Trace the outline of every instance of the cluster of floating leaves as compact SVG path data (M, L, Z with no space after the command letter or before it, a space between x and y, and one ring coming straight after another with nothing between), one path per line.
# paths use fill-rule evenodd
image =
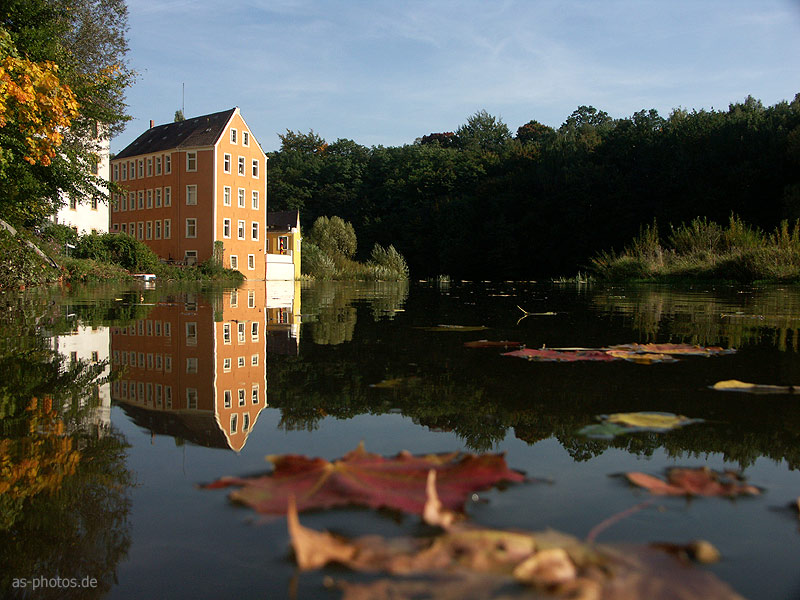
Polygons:
M583 361L606 362L622 360L639 364L650 364L676 362L680 356L703 356L708 357L734 353L735 349L724 349L720 347L706 347L684 344L640 344L633 343L600 348L550 348L532 349L524 348L506 353L502 355L523 358L531 361L544 362L572 362Z
M686 563L717 561L718 553L708 542L696 541L686 545L666 544L637 545L598 544L554 531L533 532L485 528L468 521L464 514L464 503L471 494L504 482L524 482L526 476L508 467L503 455L458 453L417 456L402 452L391 458L369 453L361 445L336 462L296 455L268 456L274 468L269 474L246 478L226 477L204 487L208 489L236 486L229 498L263 513L286 514L295 560L301 570L317 570L333 562L360 573L378 574L381 578L362 583L326 578L326 585L341 591L344 599L479 598L542 598L598 600L602 598L646 599L739 599L739 595L712 573ZM421 516L435 534L393 538L374 536L349 539L300 525L298 511L327 508L348 504L391 509ZM629 473L628 480L656 494L722 496L760 493L734 473L720 474L707 469L673 469L668 472L666 481L641 473Z

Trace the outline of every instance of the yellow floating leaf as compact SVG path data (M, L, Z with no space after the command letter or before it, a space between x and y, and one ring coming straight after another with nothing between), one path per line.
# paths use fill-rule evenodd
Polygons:
M711 388L718 391L730 391L751 393L760 394L787 394L800 393L800 390L792 386L764 385L744 382L737 380L724 380L714 384Z
M683 425L693 420L681 415L677 415L664 413L648 412L635 412L631 413L618 413L610 415L603 420L610 422L635 427L663 429L671 429Z

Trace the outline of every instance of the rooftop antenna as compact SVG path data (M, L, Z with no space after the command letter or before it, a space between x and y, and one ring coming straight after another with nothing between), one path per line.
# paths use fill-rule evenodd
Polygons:
M181 111L185 116L185 82L183 82L182 85L182 107Z

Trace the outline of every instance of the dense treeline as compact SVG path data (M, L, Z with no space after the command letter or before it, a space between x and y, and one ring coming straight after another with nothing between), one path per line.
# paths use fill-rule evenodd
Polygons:
M599 250L622 249L644 224L675 225L700 217L726 223L732 213L756 227L771 230L783 220L800 218L800 93L793 100L766 107L752 96L723 110L699 111L674 110L666 119L653 110L643 110L625 119L615 119L593 107L579 106L557 130L533 120L518 128L515 136L501 120L480 110L455 132L428 134L408 146L367 148L344 138L329 144L311 130L308 134L289 131L281 137L281 149L270 156L269 198L271 210L300 209L303 227L309 227L317 217L337 215L353 223L359 233L361 258L376 243L394 246L404 255L415 277L443 274L467 278L517 279L566 274L585 267Z

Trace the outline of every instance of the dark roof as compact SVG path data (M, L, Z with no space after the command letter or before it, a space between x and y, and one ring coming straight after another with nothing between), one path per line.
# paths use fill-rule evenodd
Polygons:
M217 422L214 414L210 411L188 412L176 412L152 410L122 401L117 401L125 413L137 426L148 429L153 433L177 437L197 445L208 447L229 449L230 445L225 435Z
M294 227L297 227L299 222L299 211L296 210L292 211L287 211L267 212L267 225L269 229L287 230L287 231Z
M196 117L182 121L152 127L146 131L119 153L115 155L115 159L158 152L171 149L210 146L214 145L222 134L226 125L237 109L233 108L225 111Z

